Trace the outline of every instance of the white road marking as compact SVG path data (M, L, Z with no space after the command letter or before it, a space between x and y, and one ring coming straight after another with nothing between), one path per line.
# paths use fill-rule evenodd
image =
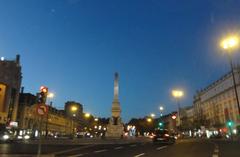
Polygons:
M113 149L117 150L122 149L124 147L120 146Z
M69 149L61 151L55 152L53 153L54 155L61 154L73 151L81 150L87 148L93 147L95 145L90 145L86 146L83 146L71 149Z
M133 157L139 157L145 155L145 153L141 153L141 154L136 155Z
M107 151L108 150L104 149L102 150L94 151L94 153L99 153Z
M136 144L132 144L134 145L130 145L130 147L136 147Z
M67 157L79 157L85 155L83 154L77 154L75 155L71 155Z
M218 150L218 146L219 145L215 144L214 152L212 156L213 157L218 157L219 149Z
M158 147L157 150L160 150L166 148L168 146L161 146L163 147Z

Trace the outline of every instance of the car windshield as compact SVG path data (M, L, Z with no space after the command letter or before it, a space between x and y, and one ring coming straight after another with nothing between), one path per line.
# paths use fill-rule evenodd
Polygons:
M240 157L240 6L240 0L0 0L0 156L27 157L200 157Z

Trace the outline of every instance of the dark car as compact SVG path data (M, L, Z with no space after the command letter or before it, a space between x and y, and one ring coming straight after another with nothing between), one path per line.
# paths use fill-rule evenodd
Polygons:
M170 135L168 131L169 130L163 129L159 129L161 130L155 130L152 140L153 140L153 143L162 143L173 144L175 143L175 139L174 136Z

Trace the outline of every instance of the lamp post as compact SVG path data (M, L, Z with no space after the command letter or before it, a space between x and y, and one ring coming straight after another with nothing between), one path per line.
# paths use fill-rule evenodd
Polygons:
M173 91L172 89L172 96L176 99L178 107L178 112L179 126L181 126L180 109L180 103L179 102L180 98L182 98L184 94L184 92L183 91L178 89L174 89Z
M48 133L48 125L49 111L46 116L46 125L45 132L46 132L45 136L47 139ZM49 98L49 100L53 98L54 97L54 93L51 93L51 92L47 94L47 98ZM50 101L49 104L49 106L52 106L52 101Z
M224 38L221 42L221 44L220 44L223 49L227 52L230 65L231 69L231 73L233 78L233 85L236 99L238 108L238 113L240 117L240 108L238 95L236 83L234 71L232 59L232 54L234 51L235 50L239 48L240 40L238 36L230 36L226 38ZM238 118L240 118L239 116Z
M71 119L72 127L72 134L74 138L74 127L73 118L76 117L76 114L78 110L78 106L73 105L72 107L71 105L71 109L70 107L72 115Z

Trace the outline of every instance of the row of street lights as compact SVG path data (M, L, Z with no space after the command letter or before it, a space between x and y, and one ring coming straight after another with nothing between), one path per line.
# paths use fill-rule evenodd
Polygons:
M180 99L184 96L184 91L179 89L175 89L171 91L173 92L171 93L174 99L175 98L176 99L178 108L178 117L180 117L179 113L180 115L180 101L179 103ZM159 107L160 113L160 117L162 117L164 109L164 107L162 106ZM155 116L154 112L153 114L152 112L150 115L151 118L154 118ZM146 120L149 121L150 123L150 120Z

